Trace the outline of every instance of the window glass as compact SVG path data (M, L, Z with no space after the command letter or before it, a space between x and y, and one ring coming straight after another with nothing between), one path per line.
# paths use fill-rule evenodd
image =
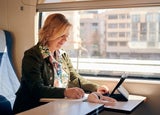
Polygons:
M160 16L159 11L160 13L160 7L143 7L141 8L137 8L105 9L83 10L60 11L54 12L56 11L44 12L42 14L42 24L45 19L49 14L54 13L63 13L73 25L73 28L70 34L70 37L66 43L63 47L69 54L72 60L74 66L80 74L91 75L103 76L112 75L119 75L125 72L129 73L132 77L156 78L160 78Z

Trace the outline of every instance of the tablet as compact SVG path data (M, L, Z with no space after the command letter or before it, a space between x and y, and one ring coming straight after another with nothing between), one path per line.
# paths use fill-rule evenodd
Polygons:
M119 81L110 94L104 94L104 96L108 96L114 98L118 101L128 101L129 94L127 90L122 86L122 84L127 77L128 77L126 73L122 74L122 75ZM116 90L120 93L117 94L114 94Z

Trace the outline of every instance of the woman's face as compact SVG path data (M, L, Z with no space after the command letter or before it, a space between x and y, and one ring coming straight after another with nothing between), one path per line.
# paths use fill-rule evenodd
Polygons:
M65 42L66 42L69 35L70 28L66 28L66 29L59 37L55 38L54 34L50 39L52 39L54 40L50 40L48 43L48 46L52 53L53 52L56 50L60 49Z

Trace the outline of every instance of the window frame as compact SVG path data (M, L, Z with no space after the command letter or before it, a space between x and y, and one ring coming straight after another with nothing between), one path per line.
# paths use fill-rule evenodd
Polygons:
M38 3L36 7L37 11L37 12L54 11L62 11L77 10L81 10L98 9L104 9L109 8L107 9L118 8L123 8L140 7L149 7L160 6L160 1L158 0L132 0L134 1L130 0L95 0L91 1L77 1L67 2L51 3Z

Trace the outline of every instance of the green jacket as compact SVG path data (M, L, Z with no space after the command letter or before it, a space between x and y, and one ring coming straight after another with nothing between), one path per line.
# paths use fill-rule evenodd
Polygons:
M44 59L40 51L39 44L36 45L27 51L25 51L24 56L22 62L22 73L21 84L19 89L16 94L17 95L16 98L13 109L14 113L18 113L32 108L38 106L42 104L39 102L40 98L64 98L64 92L65 88L59 88L53 87L54 79L54 71L48 57ZM62 55L62 67L68 74L70 76L69 81L68 87L79 87L78 81L78 77L80 80L82 89L86 92L92 92L97 90L97 84L92 83L81 77L76 71L73 67L70 59L66 52L64 50L64 53Z

